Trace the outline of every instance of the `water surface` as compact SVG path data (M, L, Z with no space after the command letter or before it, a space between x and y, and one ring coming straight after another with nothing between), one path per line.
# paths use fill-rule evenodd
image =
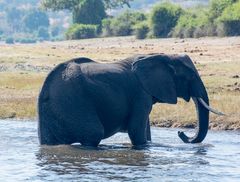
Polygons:
M202 144L184 144L177 136L177 129L172 129L152 128L152 135L153 143L147 148L140 150L132 149L127 134L118 134L106 140L102 141L99 149L85 149L78 145L68 146L58 146L52 147L39 145L37 135L37 123L32 121L5 121L0 121L0 181L93 181L172 181L239 181L240 177L240 132L229 132L223 131L213 132L212 130Z

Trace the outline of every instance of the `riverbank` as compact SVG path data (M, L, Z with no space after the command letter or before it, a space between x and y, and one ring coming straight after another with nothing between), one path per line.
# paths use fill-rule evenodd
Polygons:
M240 53L240 37L216 38L186 39L158 39L136 40L132 37L119 37L115 38L103 38L74 41L54 42L47 42L35 44L17 45L10 45L0 44L0 118L36 118L36 103L38 94L43 81L50 70L58 64L66 60L77 57L88 57L100 62L108 62L120 60L129 56L136 54L158 53L177 54L188 54L194 62L207 88L209 94L211 106L225 113L225 116L219 116L210 114L210 129L233 130L240 130ZM167 127L191 127L195 126L196 117L193 102L187 103L180 99L177 105L159 104L155 105L151 114L151 120L153 125Z

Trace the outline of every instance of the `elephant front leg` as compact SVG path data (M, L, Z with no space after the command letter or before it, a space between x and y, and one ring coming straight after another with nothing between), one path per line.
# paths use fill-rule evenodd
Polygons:
M144 101L138 101L132 111L130 119L128 123L128 134L133 145L137 146L138 145L143 145L147 143L147 141L151 141L150 125L149 120L149 115L151 111L152 107L152 104L148 98L146 98L142 100Z

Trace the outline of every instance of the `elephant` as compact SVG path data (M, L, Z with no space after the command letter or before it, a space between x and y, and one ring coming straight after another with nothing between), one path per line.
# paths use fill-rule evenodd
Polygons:
M97 147L101 140L109 137L118 132L127 132L133 146L141 146L146 144L151 141L151 135L149 117L152 107L156 103L160 103L177 104L177 98L181 98L188 102L192 98L198 112L198 125L196 133L193 137L189 137L183 132L178 132L178 135L184 143L201 143L207 135L209 122L209 110L218 114L223 114L209 107L209 101L206 89L192 61L188 55L169 55L161 53L154 54L137 55L112 63L99 63L85 57L76 58L58 65L49 73L44 82L38 98L38 132L40 144L45 145L55 145L79 143L84 146L93 147Z

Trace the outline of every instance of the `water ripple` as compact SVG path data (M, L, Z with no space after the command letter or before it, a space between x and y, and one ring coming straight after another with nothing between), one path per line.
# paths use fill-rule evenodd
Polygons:
M177 181L239 181L240 177L240 156L239 147L240 145L238 132L209 132L206 140L201 144L183 144L177 136L177 129L168 129L152 128L153 142L139 151L132 147L126 134L118 134L102 142L98 148L84 148L80 145L76 144L69 146L64 145L56 146L40 146L38 143L36 122L6 121L0 121L0 164L0 181L84 181Z

